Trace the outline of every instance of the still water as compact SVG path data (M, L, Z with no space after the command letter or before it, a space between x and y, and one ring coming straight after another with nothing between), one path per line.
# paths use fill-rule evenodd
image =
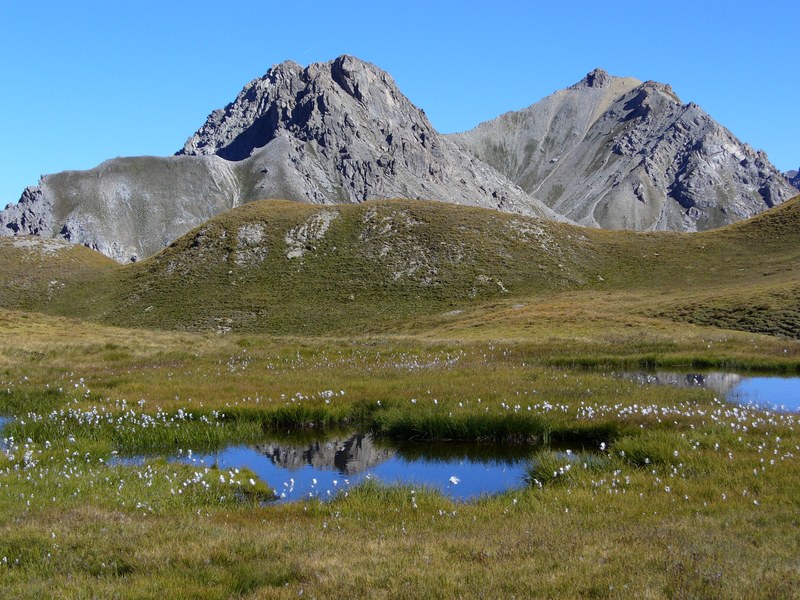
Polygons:
M729 402L744 405L750 405L788 412L800 412L800 377L760 376L747 376L729 373L717 372L701 373L639 372L621 374L626 378L630 378L641 383L705 388L717 392Z
M531 449L459 444L394 444L376 441L370 434L353 433L332 438L292 442L273 440L250 446L234 446L212 453L185 453L171 458L187 463L229 469L247 467L274 488L281 501L294 501L309 498L327 499L368 479L376 480L386 484L400 483L405 485L435 488L451 498L464 501L525 486L526 469Z

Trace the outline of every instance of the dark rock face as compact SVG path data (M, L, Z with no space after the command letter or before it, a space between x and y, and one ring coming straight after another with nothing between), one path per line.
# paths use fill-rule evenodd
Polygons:
M787 179L791 185L800 190L800 170L793 170L784 174Z
M683 104L668 85L611 76L597 69L577 84L521 111L507 114L454 137L456 141L562 215L583 225L643 230L664 229L686 231L710 229L752 216L795 195L791 188L763 154L742 143L694 103Z

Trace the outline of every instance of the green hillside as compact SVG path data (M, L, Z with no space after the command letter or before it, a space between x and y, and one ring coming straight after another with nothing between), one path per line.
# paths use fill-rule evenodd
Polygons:
M482 209L432 202L398 200L324 207L283 201L255 201L212 219L148 260L116 269L84 250L82 267L64 265L63 283L50 290L54 266L27 274L31 285L48 293L4 296L1 304L8 308L32 308L55 314L97 320L114 325L172 329L309 334L345 334L387 331L413 331L471 318L492 306L539 306L572 299L576 313L601 299L614 312L795 337L800 336L800 260L800 197L753 219L711 232L687 234L665 232L645 233L588 229Z
M46 308L69 288L71 295L76 288L101 289L105 276L120 266L110 258L82 246L69 244L63 241L25 236L15 237L0 237L0 306L13 309L34 310ZM74 306L70 310L80 310L80 306Z

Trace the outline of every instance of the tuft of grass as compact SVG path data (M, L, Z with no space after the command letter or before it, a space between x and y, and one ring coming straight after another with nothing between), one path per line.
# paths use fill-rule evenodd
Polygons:
M57 389L49 388L44 389L28 388L13 388L8 387L4 390L0 390L0 414L8 416L23 414L29 412L47 412L64 403L67 398L63 392Z
M545 486L560 485L567 486L575 484L581 477L585 477L587 473L593 475L609 471L614 462L607 454L584 451L575 452L564 450L543 449L534 453L531 458L527 476L531 485L541 488Z

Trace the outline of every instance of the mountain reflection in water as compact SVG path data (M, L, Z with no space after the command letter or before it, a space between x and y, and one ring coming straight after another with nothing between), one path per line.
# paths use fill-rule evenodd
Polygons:
M800 411L800 377L768 376L752 376L721 372L694 373L654 372L626 372L618 374L622 377L643 384L667 385L681 387L710 389L718 393L729 402L742 405L755 405L765 408L793 412Z
M317 469L327 469L336 471L343 475L353 475L367 470L391 458L395 453L394 449L377 447L369 434L355 434L345 439L316 440L306 446L288 445L275 442L256 444L253 448L271 460L274 465L289 470L297 470L307 466Z
M251 446L233 446L213 453L174 457L173 460L227 469L247 467L274 488L281 501L293 501L305 498L331 498L368 478L387 483L436 488L455 500L468 500L524 486L530 447L507 447L490 445L445 443L433 444L408 443L400 444L374 439L370 434L353 433L346 435L304 440L273 439Z

